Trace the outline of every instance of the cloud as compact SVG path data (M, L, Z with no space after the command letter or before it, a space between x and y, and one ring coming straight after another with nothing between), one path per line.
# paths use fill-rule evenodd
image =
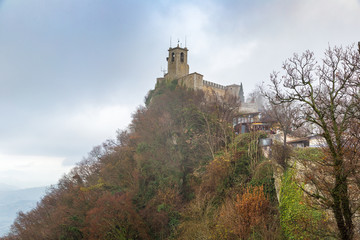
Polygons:
M169 7L167 12L158 11L154 16L154 22L163 28L163 32L168 32L172 37L172 45L175 46L178 38L180 39L180 44L184 45L186 35L187 46L189 49L188 62L190 66L190 73L195 71L204 74L204 79L226 85L242 81L237 69L251 56L256 48L257 44L256 40L247 34L244 24L244 19L235 12L229 10L228 6L222 2L216 1L209 1L203 4L186 1L173 4Z
M294 53L310 49L320 56L329 43L346 45L360 40L355 28L360 19L360 3L355 0L309 0L233 1L229 0L193 1L107 1L33 0L18 2L0 0L0 73L0 109L2 113L0 128L0 152L7 155L7 160L21 156L30 161L31 156L48 156L47 159L63 166L69 166L80 160L94 146L115 135L116 128L125 128L130 121L132 112L142 102L147 91L154 87L156 78L161 76L161 67L165 68L170 35L174 46L179 38L184 47L186 35L187 41L190 71L202 73L205 79L225 85L243 82L245 95L263 81L268 81L270 72L280 69L283 61Z
M46 2L39 0L32 0L20 4L13 1L7 1L1 6L0 25L0 73L0 110L7 114L2 114L0 128L0 151L8 157L1 160L7 162L18 156L48 156L46 160L58 162L58 158L64 159L60 162L65 166L69 166L81 160L93 146L100 144L106 139L115 137L115 131L120 128L125 128L130 122L131 114L137 105L141 104L147 91L154 86L156 74L151 75L157 65L153 55L139 49L140 41L145 48L143 34L150 30L142 23L147 21L147 8L151 8L152 4L127 3L116 1L106 3L81 1L56 1ZM30 161L30 157L23 157L24 161Z
M0 142L3 149L12 154L20 153L26 155L30 154L39 155L44 154L67 158L76 156L78 161L94 146L99 144L105 140L111 138L115 138L115 133L116 129L125 129L130 121L131 113L136 106L116 105L85 105L70 109L65 109L52 112L46 112L45 114L29 116L26 122L14 129L4 130L4 134L6 134L8 138L0 138Z
M70 170L70 167L66 167L62 165L63 158L59 158L46 156L35 156L13 155L6 155L0 154L0 160L1 164L0 171L0 182L15 186L21 188L28 188L40 186L47 186L51 184L56 184L62 175Z

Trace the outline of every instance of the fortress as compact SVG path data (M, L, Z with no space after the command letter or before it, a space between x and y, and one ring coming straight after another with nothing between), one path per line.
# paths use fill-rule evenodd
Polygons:
M166 59L168 63L168 72L162 77L157 79L157 83L161 83L163 81L168 81L177 80L179 85L183 86L187 88L196 90L200 90L204 91L207 96L215 95L217 97L226 101L234 97L238 102L244 103L244 95L242 83L240 85L234 84L226 86L221 85L213 82L207 81L203 79L203 75L195 72L193 73L189 73L189 66L187 62L188 49L180 47L178 43L175 48L169 48L169 55Z

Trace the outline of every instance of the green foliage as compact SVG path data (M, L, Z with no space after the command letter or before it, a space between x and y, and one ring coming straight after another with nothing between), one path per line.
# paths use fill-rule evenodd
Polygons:
M260 163L255 174L251 180L249 184L249 185L254 186L263 186L264 188L264 192L269 199L273 204L277 204L277 198L273 175L273 170L271 165L270 164Z
M149 91L146 97L145 96L145 101L144 101L146 106L150 106L149 105L153 98L154 98L167 92L168 90L173 91L178 87L178 80L176 79L174 80L165 80L159 83L159 82L156 84L155 89Z
M308 148L296 148L293 150L293 154L294 158L299 159L297 160L303 161L305 160L311 162L316 162L324 159L324 153L322 149L320 148L312 148L306 147Z
M149 146L148 144L144 142L141 142L137 144L136 153L139 153L140 154L148 150L149 150Z
M326 215L323 211L315 209L308 205L306 199L302 190L296 183L294 179L296 173L294 169L288 169L285 173L282 179L280 194L280 201L279 205L280 213L280 220L281 226L285 235L287 239L319 239L319 233L323 223Z
M262 154L261 149L258 145L260 139L266 137L265 133L261 132L250 132L252 133L247 133L236 136L233 143L229 147L233 152L235 162L234 163L234 173L238 176L242 176L243 180L247 182L251 180L253 176L258 165L265 160ZM271 175L270 171L267 173Z
M61 240L76 240L83 239L83 234L79 228L74 226L64 226L63 230L63 234L60 237Z

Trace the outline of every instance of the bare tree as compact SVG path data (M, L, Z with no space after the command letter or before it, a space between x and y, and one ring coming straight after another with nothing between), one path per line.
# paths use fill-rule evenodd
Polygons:
M274 104L273 102L269 101L265 108L264 113L266 118L270 119L275 122L279 125L279 129L283 132L283 145L280 154L277 154L278 156L277 162L285 168L286 168L286 160L289 156L289 150L287 146L287 136L302 125L303 121L302 121L297 108L294 102L285 102L281 104ZM262 91L265 96L267 94L262 87Z
M349 193L349 182L353 177L353 169L349 164L354 165L346 156L350 138L354 146L353 140L358 139L351 137L351 127L355 119L359 117L358 95L360 91L360 53L352 46L346 48L340 47L329 47L325 52L324 58L318 64L315 58L313 52L307 51L300 55L296 54L283 63L283 74L276 72L272 73L270 78L271 82L266 95L271 102L276 105L286 104L292 102L298 104L297 109L302 120L317 126L326 142L328 151L328 157L323 160L321 164L331 168L331 174L330 199L323 199L331 208L335 218L341 239L354 239L354 224L353 217L358 208L358 202L354 202ZM313 197L321 199L326 197L314 193Z

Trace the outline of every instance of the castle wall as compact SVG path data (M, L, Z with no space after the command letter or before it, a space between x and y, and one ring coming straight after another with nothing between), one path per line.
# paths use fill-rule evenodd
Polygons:
M226 95L230 96L230 95L235 97L239 97L240 85L236 85L234 84L232 85L226 86Z
M202 89L205 93L206 94L211 95L215 94L216 96L224 98L226 93L226 87L222 86L223 85L218 84L208 81L204 80Z
M187 88L193 89L196 90L202 89L203 85L203 75L199 74L195 72L187 75L183 77L178 80L179 81L178 84Z

